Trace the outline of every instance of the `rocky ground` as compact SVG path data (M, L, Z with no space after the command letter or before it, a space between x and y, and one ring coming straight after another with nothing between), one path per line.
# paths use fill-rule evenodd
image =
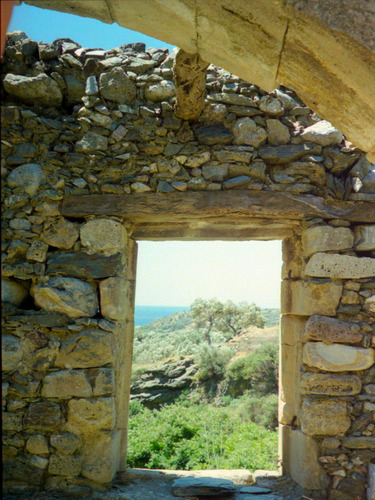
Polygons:
M93 500L224 500L315 500L315 499L304 496L301 488L288 478L280 476L277 471L257 471L252 474L246 470L161 471L138 469L132 469L124 473L120 474L111 490L103 492L97 492L86 498ZM18 494L6 496L4 500L12 500L24 498L36 500L53 500L63 498L50 492L24 496Z

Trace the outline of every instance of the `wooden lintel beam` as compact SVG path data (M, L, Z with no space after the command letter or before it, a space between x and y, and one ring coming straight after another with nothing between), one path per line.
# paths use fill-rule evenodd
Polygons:
M267 218L275 220L290 219L301 220L307 218L342 219L359 223L375 223L375 202L357 202L329 200L310 195L301 195L250 190L246 191L236 190L225 192L153 193L122 195L103 194L97 195L67 195L62 202L61 215L69 217L83 217L91 215L102 215L123 217L127 221L134 224L149 223L203 221L240 221L250 217Z

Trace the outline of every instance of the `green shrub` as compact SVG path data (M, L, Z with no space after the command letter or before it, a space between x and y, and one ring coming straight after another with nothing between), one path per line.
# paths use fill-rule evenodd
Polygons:
M210 379L222 379L224 375L227 365L232 357L233 353L229 348L223 347L219 347L212 345L203 344L197 352L196 355L196 360L198 367L198 371L195 377L200 381L206 381Z
M235 406L235 412L238 416L239 419L245 422L253 422L268 429L273 430L277 428L278 424L278 394L271 394L264 396L258 396L251 393L248 393L232 403L232 407Z
M227 383L227 392L232 396L237 397L243 395L247 390L260 395L275 394L278 390L278 344L274 343L269 343L262 346L256 351L242 358L237 359L226 368L225 379Z
M144 408L140 411L133 412L129 422L129 438L128 461L129 467L134 467L178 469L245 468L252 470L259 469L275 469L277 462L277 433L262 428L251 422L243 422L238 412L233 412L231 407L226 408L198 405L192 405L187 401L181 401L158 410L149 410Z

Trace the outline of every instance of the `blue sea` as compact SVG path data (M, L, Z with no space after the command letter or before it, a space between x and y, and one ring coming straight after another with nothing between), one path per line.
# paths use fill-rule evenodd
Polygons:
M189 309L189 307L179 306L135 306L135 316L134 320L135 326L145 325L152 321L166 317L179 312L185 311Z

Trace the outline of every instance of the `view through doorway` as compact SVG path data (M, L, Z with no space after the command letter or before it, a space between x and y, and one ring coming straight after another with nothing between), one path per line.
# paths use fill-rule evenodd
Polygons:
M162 242L140 241L138 251L134 347L127 466L137 468L193 470L191 469L262 469L275 470L277 466L277 444L278 368L280 273L282 261L280 241L174 241Z

